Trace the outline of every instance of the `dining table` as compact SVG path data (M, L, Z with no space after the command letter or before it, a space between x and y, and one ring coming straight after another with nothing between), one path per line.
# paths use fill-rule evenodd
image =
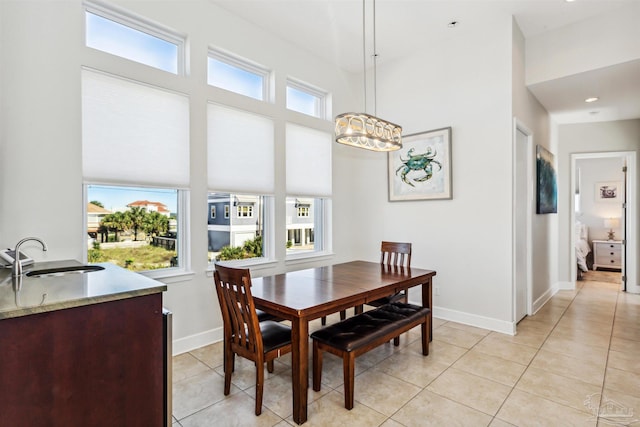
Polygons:
M410 267L401 267L365 261L352 261L332 265L305 269L252 279L252 294L256 308L291 322L292 334L292 376L293 398L293 420L298 424L303 424L307 419L307 411L309 356L309 321L370 302L409 288L422 285L422 305L432 310L432 278L436 275L436 271ZM429 334L430 341L433 333L431 327Z

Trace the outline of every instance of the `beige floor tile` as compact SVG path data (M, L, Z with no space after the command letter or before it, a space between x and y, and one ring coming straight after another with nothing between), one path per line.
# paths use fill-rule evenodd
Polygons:
M224 378L213 371L209 370L208 371L173 384L173 399L172 404L173 410L173 414L179 421L186 417L214 404L224 399ZM230 395L232 395L240 392L240 390L232 384Z
M599 410L599 415L603 418L603 422L608 422L608 425L627 425L631 426L640 424L640 397L633 396L604 388ZM618 424L614 424L617 420Z
M640 353L640 341L627 340L622 338L616 337L611 338L610 350L631 353L636 353L636 354Z
M388 418L384 423L379 426L381 427L405 427L400 423L390 418Z
M596 426L596 418L586 412L580 411L574 409L528 393L515 389L508 398L496 416L498 418L514 425L521 427L558 426L569 427L592 427Z
M502 334L490 334L474 347L475 350L507 360L524 365L528 365L535 355L538 350L532 347L511 342L509 336Z
M355 377L354 395L355 405L362 404L372 408L388 416L392 415L422 390L422 388L406 382L392 376L376 370L371 369Z
M173 383L179 382L187 378L192 377L210 370L210 367L205 364L189 353L183 353L172 358L172 377Z
M427 390L480 411L486 414L493 415L497 412L511 390L511 387L453 368L449 368L428 386Z
M613 368L607 368L606 373L604 388L610 390L633 396L640 397L640 387L638 386L640 383L640 374Z
M447 343L443 341L433 340L429 346L429 355L427 356L428 360L448 365L452 364L468 351L468 349ZM422 355L422 349L421 342L418 341L401 350L398 354L404 354L406 353L414 355L419 355L420 358L425 358Z
M491 334L499 334L501 339L515 344L526 345L535 348L540 348L548 336L548 333L538 333L535 329L529 328L522 328L518 324L516 335L511 336L506 334L501 334L497 332L491 332Z
M451 363L442 363L437 361L432 355L424 356L418 353L408 352L403 352L394 355L383 361L370 370L390 375L414 385L421 387L425 387L449 367Z
M484 426L488 425L493 417L481 412L433 393L425 389L395 414L391 418L405 426L411 426L438 427L442 426L453 427Z
M589 396L600 393L601 386L570 378L534 368L529 368L521 378L516 387L518 389L575 409L581 411L590 412L584 403Z
M608 348L611 335L611 331L599 332L572 328L570 325L559 325L551 332L550 337L562 338L574 341L586 343L597 347Z
M433 340L443 341L450 344L469 349L479 342L485 336L480 334L474 333L451 327L448 325L443 325L434 332Z
M552 330L554 326L553 324L547 324L530 320L527 316L517 324L517 332L520 333L530 332L542 335L548 335Z
M263 388L263 406L282 418L286 418L292 415L293 411L292 388L292 378L290 372L286 372L279 375L275 375L265 380ZM307 396L308 404L314 401L333 390L332 388L325 386L318 392L313 391L311 379L310 381ZM255 397L256 387L255 385L243 391L254 400Z
M344 409L344 398L343 394L336 391L332 391L325 395L310 404L307 411L308 419L303 426L315 427L338 426L360 427L377 426L383 423L388 417L366 405L355 403L353 410ZM294 426L296 425L291 417L287 417L287 422Z
M501 420L497 418L494 418L489 426L490 427L518 427L514 425L505 421Z
M255 385L256 379L256 365L251 361L242 357L236 356L235 361L235 368L232 374L231 380L232 384L241 389L245 390ZM290 371L290 367L281 363L276 359L274 362L274 372L270 374L267 370L266 364L263 365L265 381L275 375ZM223 378L224 378L224 366L219 366L213 370Z
M604 365L607 360L608 349L601 346L595 346L578 341L565 339L557 336L551 336L546 341L542 347L542 349L571 356L583 360L591 361L598 364Z
M276 425L282 419L263 405L261 416L255 416L255 401L242 395L245 393L237 393L239 394L231 395L221 401L179 421L183 427L209 427L214 425L270 427Z
M455 363L453 367L460 370L495 381L508 386L513 387L525 370L527 366L513 362L472 349L468 352Z
M596 385L602 386L605 371L605 365L590 361L577 359L577 358L558 353L545 350L541 350L531 362L530 367L537 368L563 376L587 382Z
M609 352L608 367L618 369L635 373L640 375L640 359L637 352L621 352L613 350Z
M224 362L223 345L222 341L214 344L208 345L191 351L190 354L211 368L215 368L223 365Z

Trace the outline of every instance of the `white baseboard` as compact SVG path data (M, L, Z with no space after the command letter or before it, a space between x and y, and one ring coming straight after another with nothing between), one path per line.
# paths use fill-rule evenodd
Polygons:
M532 314L534 314L541 308L558 292L559 288L559 284L557 284L550 288L534 302L532 308Z
M223 327L219 328L213 329L207 331L182 338L173 340L173 347L172 352L173 356L188 352L195 349L223 340Z
M434 307L433 312L433 316L439 319L456 322L489 330L511 335L515 335L515 322L504 321L459 311L438 307Z

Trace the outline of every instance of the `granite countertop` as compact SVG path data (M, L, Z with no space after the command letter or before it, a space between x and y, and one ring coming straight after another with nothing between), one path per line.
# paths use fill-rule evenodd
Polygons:
M85 273L72 273L34 277L25 276L30 271L42 269L84 265L74 260L63 260L65 261L40 262L24 267L24 275L18 279L11 278L11 268L0 269L0 320L5 319L116 300L163 292L167 289L165 284L142 275L108 263L99 264L104 270Z

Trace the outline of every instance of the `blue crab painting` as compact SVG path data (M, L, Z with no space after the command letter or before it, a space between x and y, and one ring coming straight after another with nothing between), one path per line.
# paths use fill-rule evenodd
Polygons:
M400 155L400 161L404 164L396 169L396 176L400 171L400 177L403 182L415 188L415 185L410 181L419 182L424 182L432 178L433 174L433 166L434 164L438 166L438 171L442 169L442 165L439 161L435 160L437 153L432 147L427 147L426 152L421 154L413 154L416 149L412 148L407 151L408 158L404 159ZM414 171L423 171L425 175L416 177L411 179L409 174Z

